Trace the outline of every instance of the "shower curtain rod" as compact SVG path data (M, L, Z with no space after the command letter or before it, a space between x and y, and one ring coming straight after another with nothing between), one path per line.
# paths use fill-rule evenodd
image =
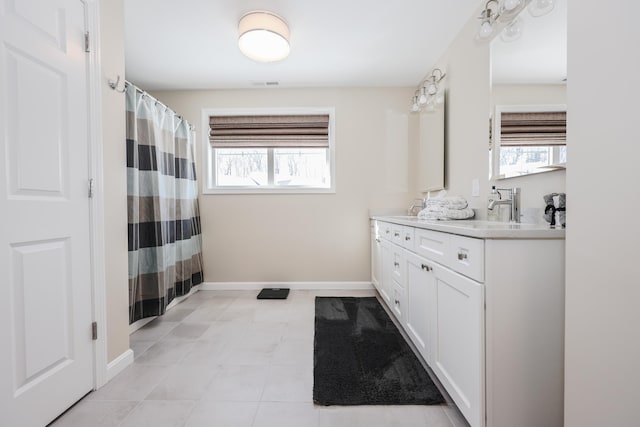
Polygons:
M160 105L170 111L174 114L181 120L185 121L189 124L189 128L191 131L195 131L195 127L181 116L177 114L174 110L156 98L129 81L125 79L125 87L129 86L133 86L137 92L142 94L152 99L155 103Z

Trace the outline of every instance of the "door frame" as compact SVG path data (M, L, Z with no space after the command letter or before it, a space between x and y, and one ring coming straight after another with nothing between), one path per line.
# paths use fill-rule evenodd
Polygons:
M87 54L88 94L88 120L89 178L94 179L93 197L89 199L90 207L90 230L92 305L93 321L97 323L97 338L94 342L94 389L98 389L108 381L107 372L107 337L105 251L104 244L105 240L103 166L102 143L102 95L100 49L100 19L99 0L79 0L85 5L85 28L90 35L88 43L89 50Z

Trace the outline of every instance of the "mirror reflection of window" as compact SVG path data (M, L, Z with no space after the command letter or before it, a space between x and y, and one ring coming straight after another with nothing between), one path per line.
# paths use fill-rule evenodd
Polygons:
M544 143L533 134L530 141L525 140L524 136L517 141L501 143L502 138L495 132L499 132L497 110L500 106L500 111L515 110L533 106L530 111L544 111L543 106L558 106L565 111L567 70L566 65L566 0L556 0L554 8L543 16L533 16L526 7L517 17L519 28L518 37L509 37L513 31L506 28L491 41L491 90L492 96L490 140L491 144L490 163L491 178L497 179L561 169L566 163L566 144L555 141Z

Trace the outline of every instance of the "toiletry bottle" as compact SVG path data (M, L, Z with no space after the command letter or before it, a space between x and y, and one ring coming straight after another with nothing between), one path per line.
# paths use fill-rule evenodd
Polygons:
M495 204L492 209L487 208L487 220L492 221L500 221L501 219L500 212L501 214L501 209L502 205L498 204ZM495 186L493 185L487 201L487 206L491 206L493 202L501 199L501 194L497 191Z

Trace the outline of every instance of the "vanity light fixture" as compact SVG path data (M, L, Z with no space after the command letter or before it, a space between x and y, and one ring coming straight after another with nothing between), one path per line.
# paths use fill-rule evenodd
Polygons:
M290 51L289 38L290 35L288 26L284 20L276 14L266 11L252 11L242 16L238 24L239 32L239 37L238 41L240 50L248 57L256 61L263 62L273 62L281 60L287 57Z
M494 30L494 25L496 20L500 15L499 11L500 5L497 0L489 0L485 5L485 7L481 14L479 18L481 21L480 27L476 36L480 39L487 39L493 34Z
M522 34L522 21L518 16L523 9L528 6L529 13L534 17L539 17L550 13L555 7L556 0L488 0L484 9L479 17L481 23L476 36L476 40L481 41L489 41L495 32L501 30L501 39L506 42L511 42L519 39Z
M418 112L422 110L427 111L433 111L438 107L444 103L444 89L440 83L446 75L441 69L437 68L432 70L431 75L424 80L419 88L415 93L412 99L411 112Z

